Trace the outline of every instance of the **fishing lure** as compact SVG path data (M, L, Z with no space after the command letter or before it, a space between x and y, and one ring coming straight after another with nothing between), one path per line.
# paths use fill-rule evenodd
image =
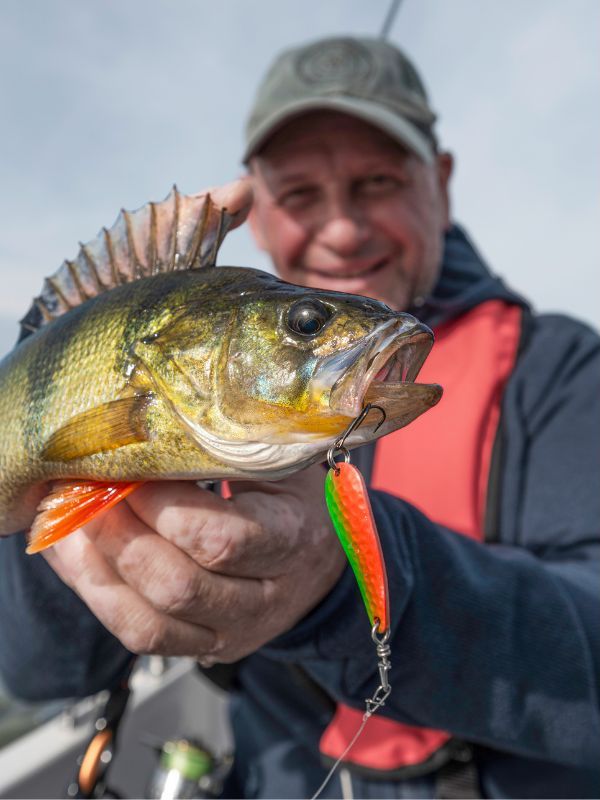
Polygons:
M345 446L346 439L365 419L371 410L377 409L383 416L378 428L386 420L385 410L379 406L368 404L332 446L327 453L329 468L325 482L325 499L332 522L356 578L371 626L371 636L376 648L380 682L373 695L365 701L366 709L361 723L354 736L342 754L336 761L312 799L318 798L339 765L357 741L370 717L384 705L391 692L388 673L391 668L389 639L390 635L389 595L386 569L381 546L364 478L360 472L351 462L349 450ZM336 454L341 454L344 460L340 463L335 461Z
M326 479L325 488L327 506L336 531L356 578L371 626L375 626L378 633L385 634L389 627L389 608L387 578L381 547L370 504L364 479L359 470L349 462L345 461L329 469Z

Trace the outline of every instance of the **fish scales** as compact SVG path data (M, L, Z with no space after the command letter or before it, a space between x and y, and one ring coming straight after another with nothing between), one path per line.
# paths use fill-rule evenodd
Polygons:
M0 366L0 418L3 422L4 444L0 453L0 467L3 479L0 485L0 507L6 507L6 499L20 484L43 479L51 472L53 477L106 477L106 470L118 480L138 476L138 470L147 475L160 470L165 457L177 473L183 472L183 452L198 459L199 452L181 431L157 444L138 446L136 466L131 470L130 453L117 452L83 458L51 468L40 457L41 446L52 433L77 414L117 398L127 387L127 366L131 361L130 349L136 340L152 333L154 327L183 302L181 279L183 274L157 276L157 280L128 284L89 301L22 342ZM198 275L184 275L197 284L196 289L203 293L206 280L198 281ZM166 300L166 309L158 308Z

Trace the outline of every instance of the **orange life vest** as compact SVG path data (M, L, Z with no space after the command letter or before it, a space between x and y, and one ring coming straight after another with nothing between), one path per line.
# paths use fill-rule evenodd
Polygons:
M499 300L489 300L457 319L436 329L436 343L418 378L419 383L440 383L445 389L440 403L409 426L382 439L376 447L371 486L402 498L422 511L433 521L466 536L483 541L485 512L492 451L499 421L503 392L516 360L521 332L522 308ZM402 724L380 714L373 716L345 760L349 763L381 771L395 771L427 762L453 735L449 732ZM336 760L345 749L361 723L363 711L340 704L320 741L321 754ZM393 620L393 600L391 596L391 615Z

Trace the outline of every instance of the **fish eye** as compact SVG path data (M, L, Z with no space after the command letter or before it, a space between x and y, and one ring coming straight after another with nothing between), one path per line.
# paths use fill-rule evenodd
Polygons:
M314 299L305 299L296 302L290 307L287 317L287 326L291 331L304 337L311 337L317 334L324 326L331 316L331 310L323 303Z

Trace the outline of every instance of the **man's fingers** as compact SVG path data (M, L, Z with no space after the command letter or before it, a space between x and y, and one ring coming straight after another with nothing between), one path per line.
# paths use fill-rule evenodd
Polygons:
M200 565L213 572L236 577L274 577L281 571L281 567L295 543L293 524L286 535L285 521L292 522L284 502L279 502L276 509L271 504L268 511L263 509L264 503L230 502L187 481L146 484L127 498L127 503L143 522L177 547L183 550ZM278 515L284 525L274 524L273 514ZM257 504L260 510L258 514L254 511Z
M231 481L232 502L240 513L250 516L261 528L268 530L273 547L282 555L282 563L295 554L299 558L315 543L325 550L330 545L336 547L337 542L326 506L324 490L325 472L321 465L316 465L275 483L261 482Z
M80 595L104 625L134 652L193 656L205 662L236 660L293 625L326 594L344 569L343 553L335 541L328 517L309 490L322 480L322 471L302 474L290 485L257 484L234 487L232 499L228 501L189 482L155 482L146 484L109 512L55 546L47 557L60 576Z
M201 564L209 561L222 550L221 532L227 521L230 510L227 501L213 492L201 489L191 481L149 482L128 497L126 502L138 518L144 522L147 526L178 546Z
M171 542L149 529L145 523L135 517L131 509L124 505L109 517L96 537L96 543L120 577L143 597L159 612L178 619L192 621L207 628L218 629L238 620L240 607L258 615L263 611L265 589L260 579L232 578L206 570Z
M56 545L47 555L48 560L53 568L74 590L93 611L103 625L117 637L125 647L135 653L203 657L213 653L217 644L217 637L215 632L205 627L169 617L154 608L130 586L126 584L107 561L98 547L81 531Z
M236 228L244 222L251 208L253 197L252 184L249 176L245 176L233 182L208 190L213 201L219 206L226 209L229 214L234 218L231 225L231 229Z

